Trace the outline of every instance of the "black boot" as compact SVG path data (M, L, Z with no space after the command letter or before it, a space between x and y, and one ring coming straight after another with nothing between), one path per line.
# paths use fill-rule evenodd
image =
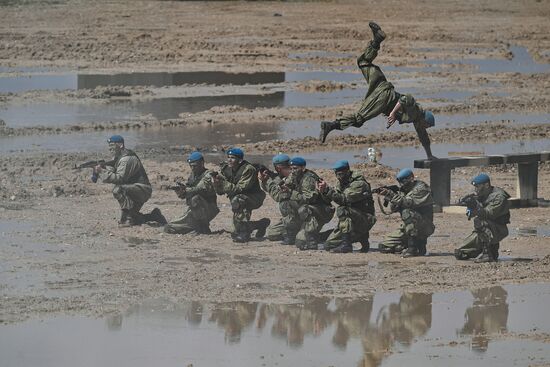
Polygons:
M495 243L497 244L490 245L490 249L492 257L496 260L494 261L498 261L499 253L499 243Z
M455 249L454 251L454 255L457 260L467 260L470 258L467 253L466 253L460 249Z
M197 225L196 232L199 234L210 234L212 233L210 229L209 224L208 222L202 222Z
M281 242L282 245L288 245L292 246L295 245L296 233L290 232L287 231L284 235L283 233L283 238Z
M306 238L305 242L301 243L299 249L302 250L317 250L318 248L318 240L316 234L306 233L305 238L306 236Z
M153 221L159 223L160 225L164 225L167 224L167 220L166 219L159 208L154 208L148 216L147 221Z
M364 253L368 253L370 249L370 244L368 239L366 240L364 240L360 241L361 246L361 250L360 248L359 252Z
M484 245L482 254L473 261L476 263L481 263L496 262L497 260L494 256L494 255L490 249L490 245Z
M238 243L245 243L249 241L250 239L250 232L246 231L241 231L236 234L233 239L233 242Z
M379 49L380 45L384 40L386 37L386 35L384 31L382 31L380 26L374 22L369 22L369 27L371 28L373 35L373 42L372 44L375 49Z
M271 224L270 219L266 218L263 218L258 221L253 222L253 227L256 231L255 237L256 239L260 239L264 237L268 226Z
M408 243L408 247L402 255L403 258L413 257L420 256L420 252L418 247L417 246L417 240L414 238L409 238Z
M121 211L121 215L118 224L121 225L126 224L126 223L128 220L128 210L126 209L122 209Z
M328 135L330 131L335 130L342 130L338 121L322 121L320 127L320 136L319 136L321 143L325 143L327 135Z
M348 253L353 252L353 248L351 240L351 235L348 233L346 233L342 235L342 240L339 246L338 246L330 251L333 253Z
M419 239L415 239L415 243L418 250L420 256L425 256L427 252L426 246L427 244L427 239L423 238Z

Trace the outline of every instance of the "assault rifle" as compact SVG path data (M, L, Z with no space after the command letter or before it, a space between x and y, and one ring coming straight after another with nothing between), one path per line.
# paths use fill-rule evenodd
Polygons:
M97 167L95 166L99 165L102 167L110 166L114 167L116 162L115 160L108 161L102 160L92 160L83 163L79 165L74 164L76 165L72 168L74 169L91 168ZM98 177L95 172L94 172L91 177L92 182L96 183L98 179Z
M178 191L182 191L186 190L186 184L180 181L176 181L174 185L167 186L166 188L170 190Z
M279 175L275 172L271 170L266 166L262 164L258 163L253 164L253 165L258 172L263 173L261 174L267 173L268 177L270 178L274 178L278 176Z
M472 193L465 196L459 199L457 205L462 206L466 206L467 208L466 212L468 220L469 220L476 215L480 205L476 194Z
M379 187L372 190L372 193L380 195L382 195L382 191L387 190L397 193L399 190L399 186L397 185L385 185ZM385 196L384 197L383 206L386 207L389 205L390 200ZM380 198L379 196L378 200L379 206L380 204ZM380 208L383 210L381 206Z

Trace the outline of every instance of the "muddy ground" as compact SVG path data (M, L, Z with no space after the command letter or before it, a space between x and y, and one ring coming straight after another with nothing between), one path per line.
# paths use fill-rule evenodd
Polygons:
M229 239L231 212L226 197L219 200L221 211L212 224L214 235L166 235L158 227L117 228L118 209L108 185L90 183L89 172L72 171L72 165L90 158L80 154L14 153L0 157L0 274L0 322L7 323L54 313L70 313L100 316L121 311L146 299L218 301L253 300L285 303L300 295L357 296L381 290L428 292L456 289L470 289L502 284L549 281L550 260L548 207L517 209L512 212L511 234L501 245L503 261L496 264L457 262L451 254L473 227L463 214L435 214L436 233L428 241L428 257L408 259L378 253L337 255L316 251L303 252L263 240L238 246ZM376 19L389 35L377 62L387 65L417 67L422 59L511 58L509 44L526 47L537 63L550 64L550 8L545 1L472 1L436 3L414 0L404 6L402 2L195 2L145 1L126 3L73 1L69 2L41 2L0 8L0 62L1 66L51 67L88 72L211 70L234 71L288 71L300 69L302 62L328 70L353 65L354 58L305 56L290 59L288 54L321 51L357 54L371 38L367 20ZM550 74L489 73L470 74L452 67L434 72L417 71L406 76L434 90L449 85L474 91L476 96L460 102L439 104L437 98L421 101L438 113L524 112L548 114ZM43 127L18 128L0 125L1 135L70 134L75 131L106 131L106 136L125 129L235 122L263 123L303 119L319 120L354 111L356 104L332 107L252 109L225 106L163 122L145 117L128 123L111 124L107 122L57 128ZM106 103L113 98L135 99L202 93L210 87L198 85L180 89L135 87L78 91L37 91L0 95L0 105L61 101L87 104ZM161 187L189 173L182 154L166 149L140 152L155 190L144 210L160 207L167 218L176 218L184 208L174 193ZM312 138L246 144L246 152L270 154L282 150L294 153L309 150L342 149L351 147L417 145L413 132L390 132L361 136L332 136L324 147ZM541 124L516 126L501 122L432 131L433 142L524 140L548 138L548 120ZM394 168L362 163L353 168L363 172L373 186L393 183ZM516 167L487 167L494 183L515 195ZM390 231L399 226L399 217L379 215L371 234L373 248ZM467 180L479 171L469 168L453 171L452 201L470 190ZM332 83L289 83L282 87L305 91L330 91L341 87ZM550 166L540 165L539 197L550 199ZM268 197L263 207L253 213L254 218L266 217L277 220L277 207ZM214 87L208 94L233 93L243 87ZM406 82L399 71L387 73L397 86ZM320 169L319 173L333 184L333 173ZM506 93L502 96L484 92L495 88ZM419 178L428 180L428 172L418 171ZM282 86L267 86L270 92Z

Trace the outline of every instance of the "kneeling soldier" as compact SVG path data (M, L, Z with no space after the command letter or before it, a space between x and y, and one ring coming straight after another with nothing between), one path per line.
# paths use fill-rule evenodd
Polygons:
M333 167L336 176L338 180L338 186L333 188L328 186L326 182L322 180L317 183L317 188L325 198L338 204L336 212L338 219L338 224L325 242L325 250L337 253L347 253L353 251L352 242L361 242L361 252L368 252L369 248L369 231L376 222L374 205L370 185L360 173L351 171L347 161L342 160L335 163Z
M334 208L330 205L330 200L324 198L317 189L316 184L320 179L318 175L310 170L306 169L306 161L301 157L294 157L290 161L291 174L285 179L282 187L288 200L282 202L281 209L285 226L287 239L289 244L295 243L297 247L303 250L317 249L319 241L319 233L323 226L330 221L334 213Z
M285 154L279 154L273 157L272 161L275 172L267 170L260 170L258 173L258 178L260 181L260 185L263 190L272 197L273 200L278 203L282 215L283 212L284 202L288 200L288 196L282 190L283 179L290 174L290 157ZM281 220L269 226L267 230L267 238L271 241L283 241L283 244L290 245L283 220Z
M474 231L463 241L463 246L455 250L455 257L459 260L464 260L477 257L476 262L494 262L498 260L499 242L509 235L507 225L510 221L509 201L510 195L502 189L491 185L490 178L487 174L481 174L471 179L475 189L475 195L467 210L468 219L474 217Z
M194 152L189 155L187 161L191 169L191 173L185 185L179 184L175 190L178 197L185 200L188 208L181 217L165 225L164 230L166 233L177 234L185 234L194 231L198 233L205 234L211 233L209 224L219 212L217 205L217 196L212 184L211 177L212 171L206 169L203 155L199 152Z
M258 221L250 221L252 210L257 209L262 205L266 195L261 189L259 183L256 170L252 164L244 160L244 152L239 148L232 148L227 151L227 162L222 164L220 174L213 176L212 181L217 194L220 195L226 194L230 200L231 206L233 213L233 228L232 237L235 242L241 243L248 242L252 231L257 230L256 234L256 238L260 238L264 236L267 228L271 222L266 217Z
M413 172L409 169L403 169L397 174L396 178L400 186L397 192L384 188L380 188L380 194L385 196L385 200L389 202L390 208L392 212L399 212L403 222L398 230L388 235L384 241L379 244L380 251L384 253L399 253L405 249L406 250L402 257L423 256L426 254L426 250L427 238L434 232L435 228L433 221L433 200L430 187L422 181L415 179Z

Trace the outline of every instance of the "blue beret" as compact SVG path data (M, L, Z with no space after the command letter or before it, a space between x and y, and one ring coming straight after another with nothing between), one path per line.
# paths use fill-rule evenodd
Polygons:
M435 117L431 111L425 111L424 116L424 118L427 124L431 127L433 127L435 124Z
M204 159L204 158L201 152L195 151L190 154L187 159L187 162L190 163L196 162Z
M306 166L306 161L304 158L300 157L293 157L290 161L290 165L295 166Z
M336 162L335 162L332 168L333 170L337 171L347 169L349 169L349 164L347 160L340 160Z
M272 163L273 165L288 164L290 160L290 158L288 155L284 154L276 154L272 159Z
M240 158L241 159L245 158L244 157L244 153L242 149L238 148L230 148L227 152L227 156L235 156Z
M122 136L120 135L113 135L108 139L108 143L124 143L124 140Z
M486 183L490 182L490 178L487 174L483 173L474 177L471 182L472 185L477 185Z
M399 172L396 176L396 178L399 182L400 181L413 175L413 171L411 169L407 168L400 170Z

